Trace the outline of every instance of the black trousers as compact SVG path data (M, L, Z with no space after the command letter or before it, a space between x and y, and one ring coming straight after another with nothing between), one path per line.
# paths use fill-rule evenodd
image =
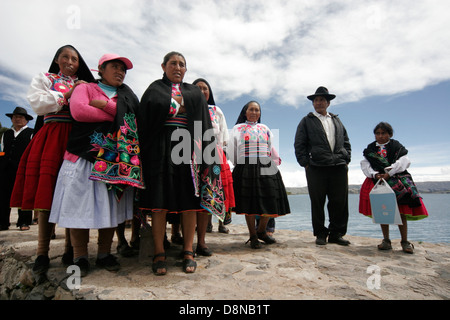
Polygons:
M4 170L0 173L1 178L0 189L0 228L7 229L10 225L10 214L11 210L10 205L10 200L11 196L14 186L15 181L16 171L10 168L3 168ZM32 225L32 211L23 211L19 209L18 212L18 220L16 224L19 227L24 224L28 225Z
M347 231L348 218L349 214L348 205L348 169L347 165L339 165L337 166L328 166L324 167L314 166L310 166L306 169L306 173L309 195L311 203L312 224L313 228L314 236L327 236L336 237L345 235ZM329 226L325 228L325 213L324 209L327 198L328 200L327 206L329 217Z

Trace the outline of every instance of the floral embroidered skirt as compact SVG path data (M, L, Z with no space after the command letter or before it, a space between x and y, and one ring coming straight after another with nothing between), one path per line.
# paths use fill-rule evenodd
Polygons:
M371 178L366 178L364 182L361 187L360 193L359 210L360 213L371 218L372 217L372 213L369 194L375 184ZM421 198L420 200L421 206L417 207L411 207L407 205L398 205L399 210L401 214L405 215L408 221L420 220L428 217L428 213L426 208Z
M234 210L237 214L242 214L266 216L275 217L285 215L290 213L290 207L286 191L280 172L273 161L268 158L245 158L245 163L238 163L233 170L232 174L233 178L234 190L236 206Z
M11 207L21 208L23 210L50 210L52 203L54 190L59 170L66 150L68 137L72 127L72 123L58 122L51 122L45 124L32 139L24 153L19 164L14 188L10 203Z

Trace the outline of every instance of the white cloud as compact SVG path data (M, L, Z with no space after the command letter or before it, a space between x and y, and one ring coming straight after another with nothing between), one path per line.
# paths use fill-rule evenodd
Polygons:
M129 73L129 82L138 93L142 93L150 82L161 76L160 64L165 53L175 49L185 54L188 64L188 82L201 75L215 83L215 93L222 101L236 98L240 95L254 93L262 98L278 97L282 103L295 105L319 85L327 85L340 92L337 102L352 101L370 95L396 93L414 90L450 77L450 62L446 54L450 39L443 31L450 27L446 13L450 5L447 0L415 1L413 6L407 1L253 1L212 1L208 0L190 1L125 1L118 2L85 0L63 5L56 1L18 1L2 3L0 27L8 32L1 33L2 50L0 66L30 77L48 67L49 60L59 46L68 43L74 44L94 69L101 53L116 52L130 57L137 67Z
M225 104L246 94L290 106L312 108L304 96L312 93L320 85L324 85L339 93L333 105L377 95L396 95L417 90L450 78L450 61L448 57L450 21L448 17L450 2L446 0L393 1L319 0L315 1L283 0L250 1L238 0L169 0L129 0L125 1L83 0L64 3L54 0L19 0L0 2L0 44L0 100L23 101L28 86L32 77L42 71L46 71L57 48L66 44L73 44L79 50L91 68L96 68L99 57L106 52L114 52L129 57L136 67L128 72L126 81L140 97L151 82L162 77L161 63L164 55L171 50L181 51L187 59L188 70L185 80L191 82L198 77L203 77L213 83L215 99ZM303 169L294 164L284 163L281 168L287 186L306 185ZM358 159L354 159L349 172L350 183L361 183L363 178L359 168ZM449 168L444 164L449 155L442 153L448 146L433 150L427 149L439 163L435 168ZM422 158L422 151L412 149L414 169L428 166L429 159Z

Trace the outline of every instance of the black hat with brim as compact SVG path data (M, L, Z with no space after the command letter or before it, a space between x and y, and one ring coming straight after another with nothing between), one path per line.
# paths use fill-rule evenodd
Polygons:
M330 94L327 88L322 86L316 90L315 94L307 96L308 99L312 101L318 96L322 96L323 97L329 101L334 99L337 96L333 94Z
M12 118L13 115L21 115L23 116L29 121L33 120L33 118L32 116L28 114L26 109L22 107L16 107L13 112L14 113L10 113L4 114L7 116L11 118Z

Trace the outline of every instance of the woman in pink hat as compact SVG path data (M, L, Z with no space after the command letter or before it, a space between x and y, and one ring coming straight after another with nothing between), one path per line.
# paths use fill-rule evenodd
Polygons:
M133 218L134 187L143 188L141 172L140 152L135 113L139 100L130 88L123 83L127 71L133 67L129 59L112 54L106 54L99 59L99 72L100 78L97 82L79 85L73 93L71 101L71 113L74 120L73 128L69 136L66 153L59 173L50 217L50 221L66 228L70 228L72 244L74 252L74 263L80 267L82 276L88 272L90 265L88 258L89 229L98 229L98 249L96 265L111 271L117 271L121 266L110 252L115 229L117 225Z

